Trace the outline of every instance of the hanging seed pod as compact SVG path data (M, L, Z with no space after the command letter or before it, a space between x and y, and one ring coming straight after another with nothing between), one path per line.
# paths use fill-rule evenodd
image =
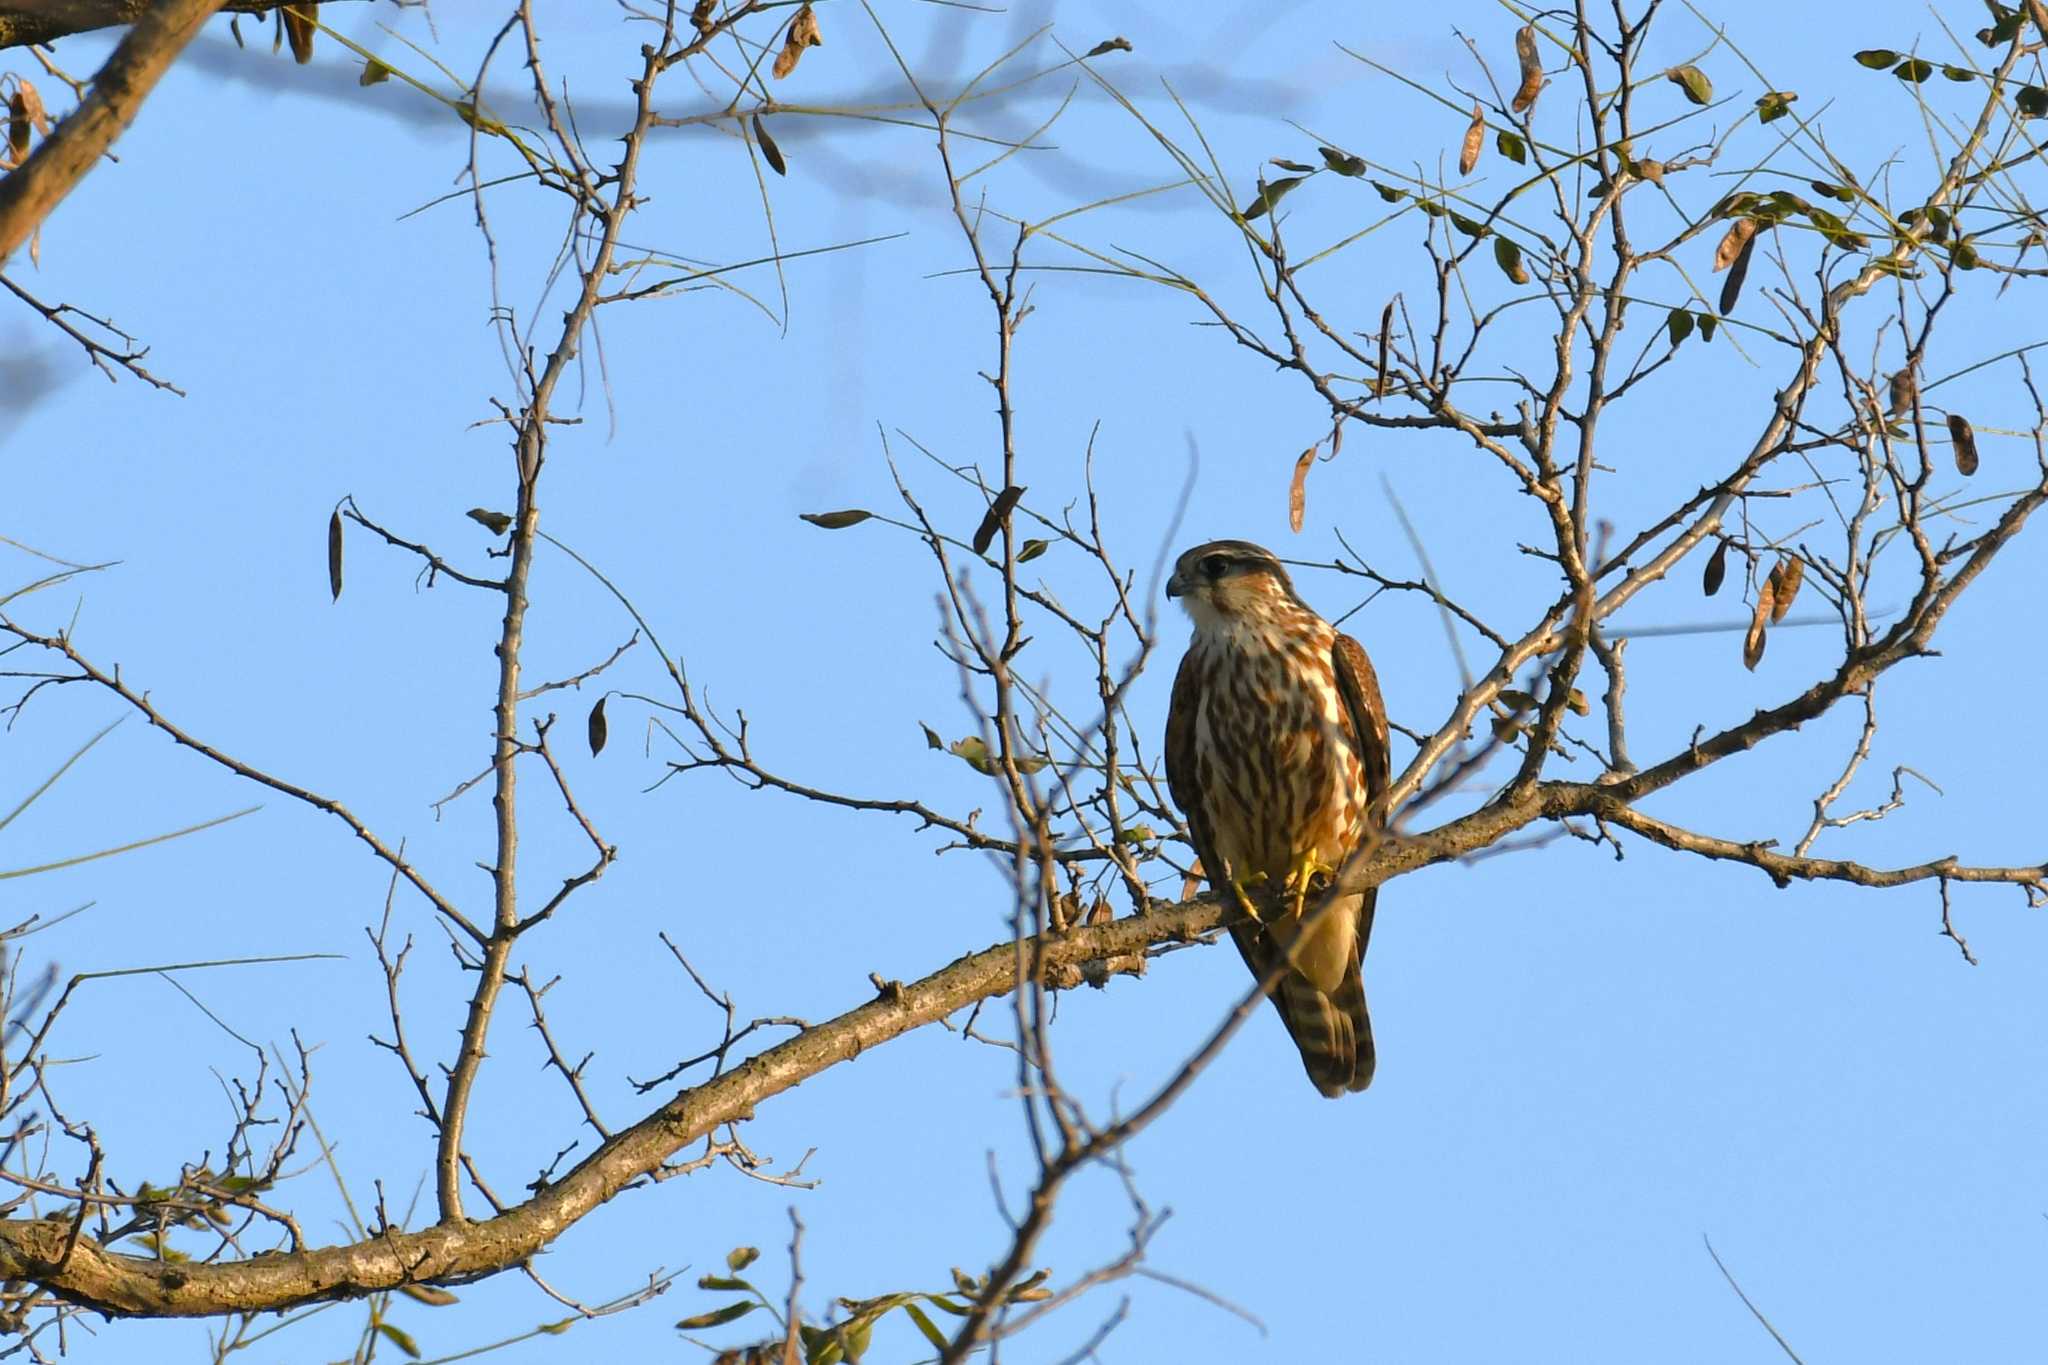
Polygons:
M1475 101L1470 122L1463 140L1459 162L1460 175L1469 175L1477 165L1481 153L1486 124L1482 105Z
M1718 302L1718 312L1724 316L1732 313L1746 279L1755 243L1753 234L1742 246L1724 283Z
M758 112L752 116L751 126L762 153L771 168L780 176L787 176L787 165L779 147L766 130Z
M1515 35L1515 44L1520 75L1520 84L1510 106L1516 114L1527 114L1533 107L1544 85L1536 30L1532 24L1518 30Z
M1298 533L1302 530L1305 516L1305 481L1316 455L1318 447L1312 446L1302 452L1295 466L1289 489L1289 522L1291 531Z
M1789 611L1803 581L1803 560L1789 554L1782 557L1769 576L1772 624L1781 621Z
M590 712L587 721L587 737L590 750L593 757L599 754L605 746L608 736L608 724L605 711L607 696L600 696Z
M343 585L343 524L338 508L331 515L327 530L327 565L332 599L338 601Z
M1966 477L1976 474L1979 465L1979 459L1973 427L1969 421L1959 414L1951 413L1946 420L1951 437L1954 462L1959 473Z
M1764 654L1766 642L1766 629L1772 617L1773 607L1773 581L1768 577L1759 589L1752 619L1745 638L1743 649L1743 661L1746 669L1753 671Z
M1719 541L1717 547L1706 564L1702 580L1703 594L1708 597L1716 596L1725 579L1729 542L1724 539Z
M1741 256L1758 231L1757 220L1745 217L1738 219L1732 224L1718 245L1714 256L1713 269L1717 272L1728 268Z

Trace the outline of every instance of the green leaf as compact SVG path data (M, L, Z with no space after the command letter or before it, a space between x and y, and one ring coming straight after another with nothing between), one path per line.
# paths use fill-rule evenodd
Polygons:
M478 507L467 510L465 515L470 519L479 523L497 535L504 535L513 524L513 518L507 514Z
M1667 79L1680 86L1689 101L1696 105L1703 106L1712 103L1713 89L1710 79L1695 66L1689 64L1674 68L1667 73Z
M934 750L943 750L945 746L939 735L928 725L920 722L920 727L927 743L928 748Z
M949 1344L948 1338L936 1326L927 1314L914 1303L905 1303L904 1310L928 1342L935 1348L943 1352Z
M676 1323L676 1329L680 1331L694 1331L724 1325L745 1316L759 1306L758 1302L751 1300L738 1300L720 1308L686 1318Z
M1705 342L1711 342L1719 323L1719 318L1713 314L1701 313L1698 317L1700 335Z
M1527 164L1527 151L1525 142L1519 135L1511 131L1503 129L1497 132L1495 140L1497 149L1501 155L1518 164Z
M1903 61L1894 69L1893 74L1903 81L1916 84L1924 82L1932 76L1935 68L1931 62L1918 58L1910 58Z
M707 1275L700 1278L697 1284L698 1289L752 1293L759 1292L750 1283L742 1279L732 1277Z
M1282 198L1305 180L1306 176L1290 176L1263 183L1253 201L1242 210L1241 216L1248 221L1261 217L1277 205Z
M1370 180L1370 184L1383 200L1388 203L1398 203L1408 197L1407 192L1403 190L1383 183L1376 180Z
M1789 114L1789 105L1798 99L1797 93L1789 91L1772 91L1756 99L1755 105L1759 112L1759 122L1767 124Z
M1491 234L1491 229L1455 211L1450 211L1449 216L1454 227L1462 233L1475 239L1482 239Z
M965 1317L970 1315L970 1309L941 1294L929 1294L925 1296L927 1302L954 1316ZM962 1292L974 1292L970 1288Z
M729 1253L726 1259L729 1270L737 1273L753 1263L760 1255L759 1249L751 1246L742 1246L736 1248ZM936 735L931 736L936 748Z
M1961 83L1976 80L1976 73L1970 69L1950 64L1944 64L1940 69L1945 78L1951 81Z
M410 1359L419 1359L422 1353L410 1335L393 1324L381 1321L377 1326L379 1331Z
M800 518L809 523L827 530L835 530L854 526L871 518L873 514L867 511L858 509L847 509L833 512L800 514Z
M1858 198L1857 192L1852 188L1821 181L1809 181L1810 187L1817 193L1844 203L1855 203Z
M1123 827L1116 835L1118 842L1132 844L1140 844L1156 839L1156 832L1148 824L1138 823Z
M1695 329L1695 321L1691 313L1682 309L1672 309L1668 316L1666 325L1671 345L1674 349L1689 337Z
M1288 171L1305 175L1314 173L1316 168L1306 164L1283 158L1272 158L1271 164Z
M1854 53L1854 61L1868 69L1879 70L1889 69L1900 61L1900 53L1887 49L1869 49Z
M873 1326L873 1318L861 1318L842 1327L842 1348L846 1361L857 1361L863 1356L869 1344Z
M1338 149L1322 145L1318 149L1328 168L1337 174L1352 178L1363 176L1367 168L1365 161L1361 158L1345 153Z
M1002 770L997 757L990 753L984 741L978 736L968 736L947 747L947 752L961 759L985 775L996 776ZM1018 773L1032 774L1044 769L1050 761L1042 757L1021 754L1012 756Z
M1951 250L1951 259L1957 268L1965 270L1975 270L1980 263L1979 254L1972 240L1967 237L1958 240Z
M1496 236L1494 243L1494 253L1497 265L1512 282L1518 285L1528 284L1530 278L1520 246L1512 240L1504 236Z
M2015 106L2022 117L2037 118L2048 114L2048 88L2030 85L2019 90L2015 97Z
M1049 542L1042 539L1027 539L1021 545L1016 557L1018 563L1028 562L1045 553L1049 547Z

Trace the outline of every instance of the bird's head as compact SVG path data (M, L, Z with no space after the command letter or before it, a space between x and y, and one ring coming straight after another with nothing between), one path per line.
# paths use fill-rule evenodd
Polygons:
M1278 614L1287 606L1301 606L1286 570L1269 550L1247 541L1225 540L1206 543L1185 551L1178 559L1166 589L1168 597L1179 598L1200 630L1246 625Z

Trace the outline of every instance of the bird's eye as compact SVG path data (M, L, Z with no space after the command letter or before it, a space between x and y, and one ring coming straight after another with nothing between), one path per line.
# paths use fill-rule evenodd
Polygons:
M1203 558L1200 566L1203 573L1212 580L1220 579L1228 569L1230 562L1226 556L1219 554L1214 554Z

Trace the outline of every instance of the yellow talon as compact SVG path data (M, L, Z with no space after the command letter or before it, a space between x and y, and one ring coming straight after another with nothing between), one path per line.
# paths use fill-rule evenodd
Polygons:
M1336 869L1321 862L1312 852L1303 854L1291 871L1288 879L1294 893L1293 918L1297 925L1306 913L1305 901L1312 882L1317 875L1335 876Z
M1264 879L1263 873L1248 880L1240 880L1234 877L1229 880L1228 885L1243 911L1255 922L1263 922L1258 909L1247 888Z

